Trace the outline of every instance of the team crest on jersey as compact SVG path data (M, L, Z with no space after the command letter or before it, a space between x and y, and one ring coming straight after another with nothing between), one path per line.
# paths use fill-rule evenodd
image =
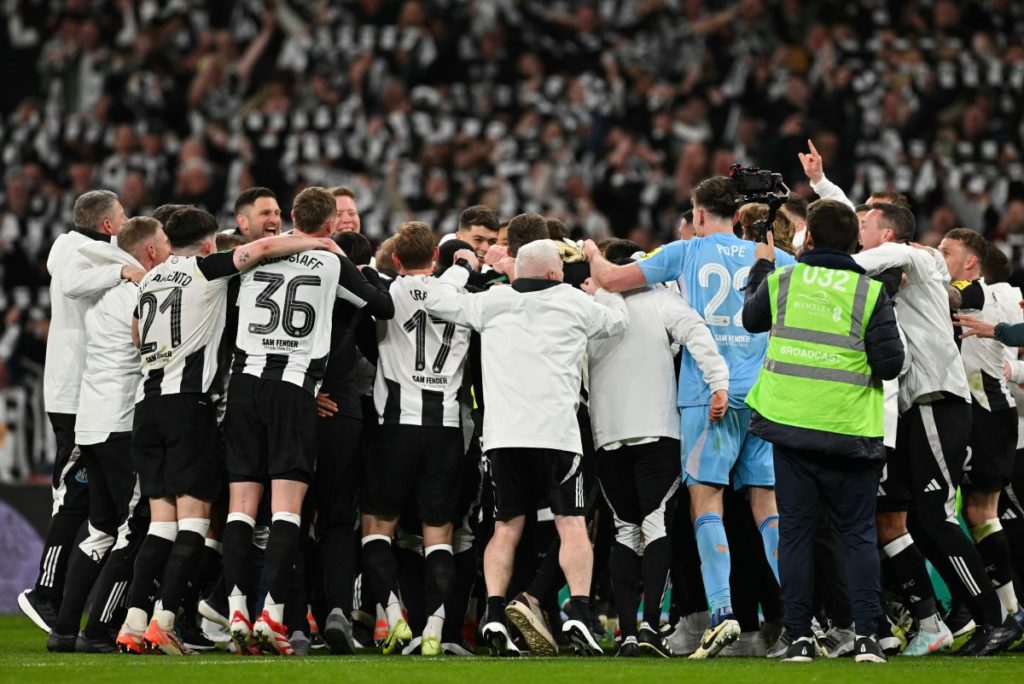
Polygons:
M88 484L89 481L87 469L84 466L77 471L75 475L75 481L81 484Z

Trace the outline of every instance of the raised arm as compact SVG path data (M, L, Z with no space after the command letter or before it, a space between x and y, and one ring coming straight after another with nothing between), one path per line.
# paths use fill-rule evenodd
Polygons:
M603 290L597 290L592 300L586 299L589 305L588 316L588 339L599 339L621 335L629 325L629 312L621 295Z
M812 190L822 199L830 199L839 201L854 209L855 205L846 195L844 191L825 177L822 160L812 141L808 139L809 153L798 153L799 160L810 183Z
M141 268L115 263L96 265L84 254L79 251L72 255L62 279L62 291L65 296L74 299L94 296L106 291L115 286L122 280L128 280L138 283L145 274ZM113 246L108 246L112 250L118 250Z
M667 290L658 293L658 309L666 329L673 340L686 347L703 373L703 378L712 392L723 390L727 391L729 384L729 370L726 362L719 352L713 337L704 320L677 294Z
M260 239L239 247L233 250L233 261L235 266L240 272L256 266L263 259L283 257L306 251L319 249L329 251L339 255L345 254L332 239L322 238L291 236L283 237L268 237Z
M590 263L591 276L597 284L611 293L627 291L644 287L647 283L643 273L637 264L619 265L612 264L601 254L600 250L592 240L587 240L584 246L584 252Z
M344 255L338 257L341 263L338 291L341 298L353 304L358 308L363 308L378 320L390 320L395 314L394 304L387 286L372 269L366 269L362 272ZM327 239L332 245L336 245L333 240Z

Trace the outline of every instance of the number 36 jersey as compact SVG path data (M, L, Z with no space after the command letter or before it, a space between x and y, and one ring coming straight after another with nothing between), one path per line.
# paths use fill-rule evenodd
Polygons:
M648 284L677 280L684 298L705 320L730 371L729 404L735 408L744 408L746 395L756 381L765 357L768 333L748 333L742 325L742 312L748 275L755 262L755 243L741 239L730 233L715 233L702 237L672 243L656 251L638 264ZM681 407L702 406L710 403L710 392L703 380L703 374L690 353L684 348L680 371L677 403ZM791 265L796 261L788 254L776 248L776 267Z
M461 425L458 397L469 347L470 330L428 315L424 307L430 288L436 286L436 279L428 276L398 276L392 284L390 290L395 309L394 319L378 322L379 357L374 389L374 401L381 423L439 427L457 427Z
M238 298L238 325L232 373L243 373L263 379L289 382L315 394L324 376L330 352L333 307L339 294L340 257L324 250L312 250L284 257L267 260L242 275Z
M217 368L217 351L225 324L227 289L230 278L239 272L233 262L233 252L224 252L202 257L172 255L163 263L153 268L139 284L139 296L137 310L143 378L136 400L157 396L184 393L204 393L209 390Z

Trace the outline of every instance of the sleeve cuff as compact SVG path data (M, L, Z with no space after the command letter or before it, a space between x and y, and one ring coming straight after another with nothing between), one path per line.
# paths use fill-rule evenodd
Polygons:
M466 268L458 267L453 265L442 274L439 280L448 283L453 284L459 287L465 287L469 278L469 272Z
M720 390L724 390L728 391L729 382L728 379L725 379L720 381L709 383L709 388L712 393Z

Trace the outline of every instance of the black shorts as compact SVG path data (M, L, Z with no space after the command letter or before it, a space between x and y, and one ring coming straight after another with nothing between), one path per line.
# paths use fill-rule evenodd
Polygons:
M663 438L655 442L631 446L625 446L609 451L600 448L597 453L597 472L603 494L614 515L616 526L621 529L625 524L643 525L645 536L654 537L667 534L668 522L674 514L674 495L681 483L680 440Z
M961 482L968 441L971 431L971 406L960 397L946 397L931 403L914 405L899 417L896 448L890 451L878 488L877 512L907 512L913 506L930 517L937 517L940 511L948 517L954 515L956 491Z
M297 385L277 380L265 380L242 373L233 373L229 386L227 410L224 422L224 434L227 450L226 464L230 482L265 482L276 479L297 481L309 483L314 469L316 448L317 414L314 396Z
M411 498L415 497L417 515L424 524L439 526L454 522L459 501L460 483L462 475L463 437L461 427L428 427L409 425L381 424L374 432L364 474L360 505L363 513L385 517L397 517L405 510Z
M582 456L558 450L525 448L491 449L486 453L494 494L494 515L497 520L507 521L518 516L532 514L537 510L539 502L545 499L555 516L584 516L587 508L582 467Z
M972 424L969 455L964 467L963 484L965 488L980 491L996 492L1010 482L1013 470L1018 432L1018 417L1016 408L1012 407L995 411L987 411L975 401L972 407Z
M173 497L185 495L212 502L218 498L223 478L223 461L219 459L217 450L218 438L214 404L205 395L190 393L149 397L137 404L134 415L132 439L132 460L139 477L141 494L146 497Z

